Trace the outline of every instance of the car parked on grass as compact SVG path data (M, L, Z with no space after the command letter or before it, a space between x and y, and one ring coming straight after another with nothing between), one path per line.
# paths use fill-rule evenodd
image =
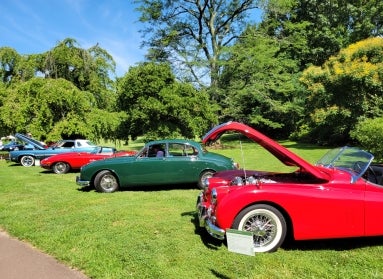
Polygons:
M0 147L0 150L3 151L7 151L9 152L15 150L33 149L33 147L24 143L13 140L9 142Z
M94 148L91 152L71 152L54 155L44 159L40 162L40 166L45 169L50 170L57 174L63 174L68 172L71 170L79 170L83 166L91 162L108 158L124 156L132 156L136 154L136 151L117 151L116 148L99 146Z
M203 181L208 177L212 176L217 171L237 168L237 164L230 158L217 154L209 152L203 148L199 143L189 140L177 139L169 139L165 140L153 141L146 144L135 156L114 158L93 162L81 168L80 176L76 177L76 182L81 186L94 186L97 191L102 192L113 192L121 188L125 187L161 185L198 183L199 187L203 187Z
M19 163L25 167L29 167L34 165L41 160L56 154L75 151L90 152L97 146L88 140L83 139L67 140L61 140L49 147L46 146L38 141L21 134L16 134L15 137L33 146L34 149L26 150L16 150L10 152L8 160L13 161L11 162Z
M253 240L253 252L271 252L277 250L284 241L287 234L291 235L295 240L322 239L373 236L383 235L383 222L379 222L383 208L383 165L372 163L374 156L368 152L352 147L347 146L333 149L328 152L314 165L306 161L286 148L252 128L244 124L236 122L228 122L214 128L203 138L203 144L217 140L220 135L228 131L236 131L245 135L260 145L286 165L295 167L293 172L258 171L254 170L241 170L217 172L211 178L207 179L207 187L199 195L197 199L197 209L200 226L206 228L210 235L221 240L225 239L228 230L251 232Z
M33 139L31 136L22 134L20 133L16 133L15 136L11 136L11 135L4 137L1 138L1 141L6 140L4 141L9 141L1 146L0 149L1 151L5 151L24 150L29 150L38 149L42 150L47 148L46 144Z

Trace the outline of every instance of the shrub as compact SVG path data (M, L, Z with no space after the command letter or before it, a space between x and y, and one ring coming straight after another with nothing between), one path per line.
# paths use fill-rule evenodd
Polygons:
M370 119L366 119L358 122L356 126L350 133L351 138L355 139L360 143L361 147L369 151L375 155L375 159L381 161L383 158L383 116L378 118Z

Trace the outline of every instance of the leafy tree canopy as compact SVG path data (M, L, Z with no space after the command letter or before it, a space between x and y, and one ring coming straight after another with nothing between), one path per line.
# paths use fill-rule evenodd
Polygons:
M383 116L383 38L377 37L364 40L354 44L340 51L338 55L332 57L321 67L312 66L304 72L301 80L307 89L308 93L306 107L308 113L307 117L302 123L300 135L310 140L316 140L322 142L332 141L333 143L349 141L349 133L358 121L364 118L373 118Z
M383 158L383 117L380 117L372 119L365 119L359 122L356 126L350 133L351 137L359 143L362 147L370 152L375 155L375 160L382 162Z
M115 96L114 82L111 78L115 70L115 63L112 57L103 49L96 45L88 49L84 49L79 46L75 39L67 38L57 44L53 49L41 54L26 55L22 56L17 53L14 49L7 47L0 48L0 76L4 84L8 84L26 81L34 77L41 77L58 79L63 78L73 83L79 90L91 92L94 95L97 107L109 110L113 109L115 102L116 94Z
M350 44L374 36L379 36L383 35L383 2L379 0L362 1L358 0L295 0L285 9L266 9L265 18L261 24L262 28L271 36L281 40L282 51L290 55L291 58L299 62L302 71L308 66L313 65L319 66L323 64L330 56L334 55Z
M87 90L94 93L98 107L104 107L108 102L109 93L108 90L113 89L114 84L109 75L115 72L115 63L112 57L104 50L98 46L98 44L86 50L81 48L74 39L67 38L61 42L51 50L41 55L41 62L39 70L41 72L48 78L63 78L71 82L81 90Z
M166 61L172 63L177 76L183 78L183 80L195 82L200 85L215 85L220 74L221 62L225 60L226 48L234 43L236 39L246 26L249 12L264 1L245 0L241 1L181 0L174 1L162 0L153 1L145 0L135 0L140 5L138 9L141 13L140 21L146 25L142 31L146 38L144 42L149 48L148 58L152 61Z
M15 73L15 69L18 62L21 58L19 54L13 49L9 47L4 47L0 48L0 66L1 66L0 70L0 74L1 80L3 83L7 83Z
M0 101L3 104L0 107L0 121L2 130L10 133L21 132L30 132L37 138L49 141L55 141L62 138L66 138L83 137L95 140L102 138L110 139L115 132L119 123L126 115L122 113L109 113L98 109L94 109L95 100L94 95L86 91L81 91L70 82L64 79L53 79L33 78L25 82L15 84L1 90Z
M297 78L299 69L296 62L284 54L281 50L280 43L275 39L264 34L255 26L249 26L233 49L232 55L227 63L220 80L220 88L225 92L221 95L227 97L222 103L222 115L224 119L233 119L254 125L259 129L274 136L285 137L293 130L294 121L302 112L302 106L299 105L299 96L297 91L298 85Z
M119 98L118 102L120 109L126 112L128 116L127 121L122 124L120 130L120 138L128 139L130 136L133 140L139 136L144 136L149 139L168 137L181 137L192 138L203 135L211 124L216 122L215 106L210 105L206 92L198 91L190 85L176 82L169 65L162 63L143 63L135 67L132 67L126 75L119 81Z

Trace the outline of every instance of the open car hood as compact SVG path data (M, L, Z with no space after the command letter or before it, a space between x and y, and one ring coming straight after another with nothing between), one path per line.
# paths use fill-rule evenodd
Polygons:
M296 166L300 168L303 172L309 173L316 178L328 181L329 179L329 175L321 171L315 166L306 161L290 151L278 143L252 128L242 123L236 122L231 121L231 122L224 123L215 127L211 130L204 136L202 141L204 145L208 145L215 141L219 139L221 135L228 131L236 131L241 133L247 137L253 140L267 150L282 162L286 165L291 166Z
M44 145L38 141L23 134L17 133L15 134L15 138L19 139L19 140L24 142L33 146L34 149L43 150L47 148Z

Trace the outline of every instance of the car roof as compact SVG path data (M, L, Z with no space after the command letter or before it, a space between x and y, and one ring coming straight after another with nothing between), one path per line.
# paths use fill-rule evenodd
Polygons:
M158 144L171 143L182 143L187 144L200 145L200 144L192 140L182 139L165 139L161 140L157 140L151 141L145 144L148 145Z

